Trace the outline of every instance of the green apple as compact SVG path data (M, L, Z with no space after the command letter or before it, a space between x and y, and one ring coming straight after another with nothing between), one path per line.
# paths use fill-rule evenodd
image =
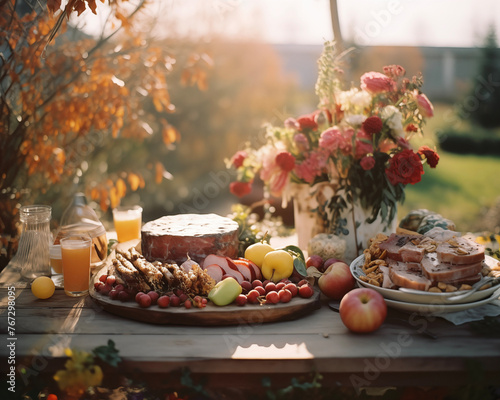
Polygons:
M229 277L217 283L209 293L208 295L208 299L218 306L224 306L229 304L233 302L242 292L242 288L235 278Z
M278 282L282 279L289 278L292 274L294 270L293 257L287 251L283 250L276 250L268 253L264 257L261 270L262 274L265 279L270 280L274 282Z

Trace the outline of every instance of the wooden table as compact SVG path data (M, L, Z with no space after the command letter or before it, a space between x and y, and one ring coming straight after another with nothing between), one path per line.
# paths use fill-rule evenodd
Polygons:
M325 300L321 308L297 320L274 323L253 324L219 327L197 327L154 325L125 319L101 310L89 296L74 299L66 296L62 290L57 290L53 297L47 300L37 300L27 288L16 282L15 287L14 317L15 357L17 368L25 367L31 375L51 375L63 365L65 347L77 348L89 351L112 338L122 358L121 372L135 370L146 376L154 376L177 371L183 367L188 367L194 376L204 376L211 387L231 386L247 388L261 387L261 379L268 376L276 385L289 383L291 377L316 372L323 374L322 385L327 386L344 385L358 387L464 385L471 376L467 368L471 361L484 379L483 383L498 384L500 375L500 337L479 336L472 331L469 324L456 326L443 319L434 319L421 316L414 320L417 327L424 325L438 335L436 340L423 335L404 323L388 321L375 333L367 335L351 334L343 325L337 313L329 309ZM8 341L8 287L17 281L16 275L7 269L0 276L0 334ZM6 361L10 351L4 344L0 347L1 373L8 369ZM408 320L410 315L391 309L388 315Z

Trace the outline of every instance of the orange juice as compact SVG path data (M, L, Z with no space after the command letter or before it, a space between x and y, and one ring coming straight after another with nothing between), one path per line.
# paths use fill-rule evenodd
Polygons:
M119 207L113 210L113 217L115 229L117 234L117 238L120 243L135 239L140 239L142 219L142 208L137 206L132 207Z
M76 238L70 237L61 239L62 260L64 287L65 293L70 296L80 296L85 294L88 292L90 280L91 243L91 238Z

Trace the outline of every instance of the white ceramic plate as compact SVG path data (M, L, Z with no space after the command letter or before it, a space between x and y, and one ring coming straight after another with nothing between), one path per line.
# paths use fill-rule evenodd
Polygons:
M402 302L393 300L385 299L388 306L397 309L404 311L422 315L437 314L441 314L454 312L458 312L477 307L486 304L499 298L500 294L500 289L497 284L497 290L493 292L490 296L481 300L473 302L457 304L427 304L406 302Z
M500 283L484 290L478 291L459 302L450 301L446 299L463 291L444 293L435 293L420 291L405 292L395 289L384 288L375 286L361 280L360 276L365 275L362 269L364 261L364 254L354 260L350 266L351 272L359 285L377 290L387 299L399 302L436 305L445 304L454 305L475 303L479 301L490 297L494 291L500 287ZM485 264L491 267L496 265L499 261L489 256L485 256Z

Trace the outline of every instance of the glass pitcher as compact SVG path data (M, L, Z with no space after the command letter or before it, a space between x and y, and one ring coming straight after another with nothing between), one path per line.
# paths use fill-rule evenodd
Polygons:
M88 205L84 193L76 193L72 202L63 213L60 222L60 228L55 239L54 244L59 244L61 238L69 234L88 234L92 239L91 267L93 271L98 267L102 265L107 256L107 238L105 229L94 210Z
M42 205L30 205L28 206L22 206L20 210L21 232L18 249L13 261L20 271L23 278L28 280L32 280L40 276L51 276L51 270L49 252L49 248L52 238L50 230L50 223L52 210L50 206Z

